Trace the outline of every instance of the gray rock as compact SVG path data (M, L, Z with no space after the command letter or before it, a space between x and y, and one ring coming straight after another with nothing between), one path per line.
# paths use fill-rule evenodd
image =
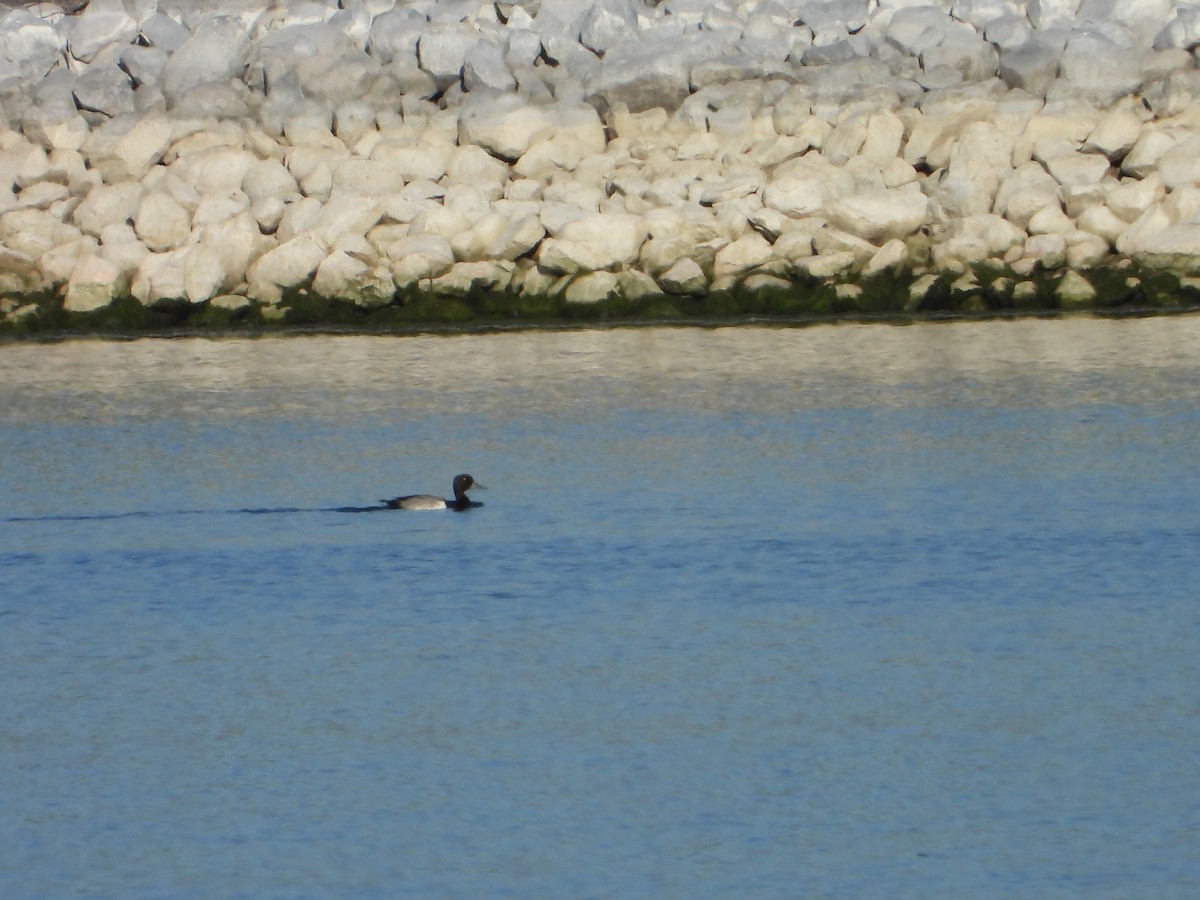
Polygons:
M479 50L481 40L477 33L457 24L442 26L428 26L421 34L417 44L418 61L420 68L430 74L443 90L461 79L463 68L467 58Z
M1059 64L1059 53L1054 47L1034 38L1012 49L1003 50L999 56L998 73L1001 79L1011 88L1018 88L1036 96L1045 96L1058 74Z
M637 38L637 11L631 0L596 0L585 13L580 29L580 40L583 45L601 55L618 45Z
M141 26L141 36L148 45L171 54L180 48L186 41L191 32L181 24L172 18L161 13L156 13L144 21Z
M1081 91L1083 95L1100 107L1105 108L1121 98L1137 91L1142 82L1141 56L1128 32L1123 27L1091 24L1084 24L1072 30L1059 62L1059 76Z
M57 63L65 46L65 41L51 24L29 10L18 9L0 17L0 60L9 62L15 75L25 78L40 78L46 75Z
M418 41L426 24L424 18L411 9L405 8L398 8L378 16L373 21L367 43L367 51L384 65L395 61L416 64Z
M76 103L85 119L94 125L122 114L134 112L135 108L132 83L128 74L115 64L91 66L76 82L73 92Z
M130 45L120 52L120 65L129 75L136 90L143 85L155 85L160 83L162 72L169 57L167 52L159 48L139 45Z
M249 41L245 27L240 19L229 16L219 16L199 24L186 42L170 57L162 73L162 89L168 101L173 104L185 97L192 89L209 82L223 81L238 76L245 67Z
M122 9L105 8L98 5L89 8L81 15L69 19L65 29L70 53L76 60L91 62L105 48L113 44L126 44L133 40L139 32L138 23Z

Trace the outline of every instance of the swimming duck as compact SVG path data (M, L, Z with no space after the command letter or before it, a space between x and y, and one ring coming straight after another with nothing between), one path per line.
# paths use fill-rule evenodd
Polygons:
M474 488L486 489L484 485L477 483L470 474L458 474L453 480L454 499L449 501L434 495L409 495L381 501L390 509L425 510L445 509L464 510L482 505L469 500L466 492Z

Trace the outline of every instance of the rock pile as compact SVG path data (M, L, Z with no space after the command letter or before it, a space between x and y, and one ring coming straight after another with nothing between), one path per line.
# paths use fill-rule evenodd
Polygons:
M1163 269L1185 277L1200 272L1200 6L1193 0L539 0L278 0L92 0L74 13L50 1L0 9L0 182L0 311L14 321L37 311L29 296L55 297L67 311L88 312L131 296L145 306L188 304L275 314L297 291L376 308L411 290L449 297L489 291L587 304L610 297L685 296L827 284L851 307L864 279L902 272L910 286L905 303L917 309L936 283L999 306L1046 293L1035 277L1052 272L1060 305L1088 305L1097 294L1095 271Z

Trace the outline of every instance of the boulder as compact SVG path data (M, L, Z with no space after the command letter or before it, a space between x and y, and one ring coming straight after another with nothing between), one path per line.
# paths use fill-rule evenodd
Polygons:
M301 235L280 244L254 261L247 270L246 277L253 297L260 297L271 302L277 302L280 295L280 289L297 287L308 281L328 254L324 247L312 238Z
M584 304L595 303L605 300L619 292L619 282L617 274L605 271L586 273L572 279L563 294L564 299L569 303Z
M640 249L647 236L646 226L640 217L629 214L594 214L584 215L564 225L557 237L545 238L539 247L537 257L538 265L548 270L568 274L596 271L631 264L637 260Z
M174 135L173 127L167 119L156 116L140 117L131 115L115 118L91 132L81 149L82 154L90 166L100 172L107 183L142 179L152 167L161 161Z
M245 23L235 16L217 15L203 18L188 38L170 57L163 69L161 87L169 103L176 104L182 102L193 89L210 82L225 81L238 75L245 64L249 41Z
M63 299L63 309L72 312L88 312L108 306L115 298L121 273L113 263L100 256L85 254L80 256L68 280Z
M140 33L137 21L127 14L124 9L105 4L97 3L85 8L82 13L67 20L65 31L69 52L74 59L87 63L92 62L100 51L114 44L128 44Z
M707 288L707 279L699 264L690 258L683 258L678 260L659 276L658 282L665 293L680 295L702 295Z
M58 64L66 45L64 38L51 22L35 12L36 7L14 9L5 16L0 16L0 58L11 65L9 70L14 77L28 79L42 78Z
M1101 108L1106 108L1122 98L1136 93L1143 81L1141 56L1128 33L1118 27L1105 27L1092 23L1084 23L1073 28L1058 63L1060 77L1071 85L1073 90Z
M478 33L461 23L450 25L426 25L419 34L416 50L420 68L432 76L440 89L445 90L460 79L467 59L479 52L481 41Z
M135 215L140 203L143 192L142 186L136 182L123 182L115 185L98 185L88 194L72 214L72 220L84 233L99 237L104 227L113 222L123 222Z
M318 267L313 283L313 290L322 297L347 300L360 307L371 308L387 305L395 296L395 285L389 269L386 265L371 265L357 256L340 251L331 254Z
M905 238L926 223L929 200L919 191L906 188L858 194L833 200L827 211L829 220L848 233L874 244L895 238Z
M390 262L390 271L397 287L408 287L417 282L437 277L450 270L455 261L452 247L446 237L430 232L410 236L393 242L382 248Z
M185 274L185 262L188 252L187 248L180 248L164 253L151 253L146 255L133 278L130 288L131 295L145 306L152 307L163 303L186 299Z
M715 279L731 275L740 275L770 262L774 257L772 246L764 237L755 231L751 231L723 247L716 253L713 272Z
M135 233L151 252L160 253L182 246L191 234L191 219L188 211L166 192L151 191L142 195L133 219Z
M1036 96L1045 97L1058 74L1061 49L1052 43L1035 37L1016 46L1002 50L999 57L998 68L999 77L1010 87L1020 89Z
M1040 164L1031 161L1016 168L1001 184L997 191L993 211L1024 229L1034 214L1048 206L1061 206L1061 190L1058 183L1045 170Z
M460 115L458 140L460 145L472 144L481 147L493 155L514 163L527 151L536 139L554 134L554 121L548 109L529 105L518 95L475 91L471 95L471 99Z

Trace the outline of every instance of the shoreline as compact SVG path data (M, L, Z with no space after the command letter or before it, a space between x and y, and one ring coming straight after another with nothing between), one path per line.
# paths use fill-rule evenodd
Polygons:
M1019 12L988 3L914 6L907 0L762 0L756 3L620 0L536 0L475 6L367 0L291 8L258 0L219 0L202 4L107 2L0 4L0 184L0 301L0 333L319 326L403 330L518 320L582 322L769 315L788 318L1187 306L1200 297L1200 14L1173 0L1148 8L1072 0L1039 3Z
M125 330L82 325L71 328L16 331L0 328L0 351L4 346L89 340L120 343L142 340L168 340L198 338L215 340L258 339L316 336L445 337L533 332L566 333L599 330L666 328L709 330L736 328L804 329L843 325L889 325L897 327L936 323L1051 321L1086 318L1112 320L1197 316L1200 312L1200 300L1168 306L1140 306L966 310L888 311L817 315L774 315L757 313L723 316L628 317L612 316L573 321L559 318L515 321L481 321L354 324L321 321L295 325L280 321L243 322L237 325L172 326Z

